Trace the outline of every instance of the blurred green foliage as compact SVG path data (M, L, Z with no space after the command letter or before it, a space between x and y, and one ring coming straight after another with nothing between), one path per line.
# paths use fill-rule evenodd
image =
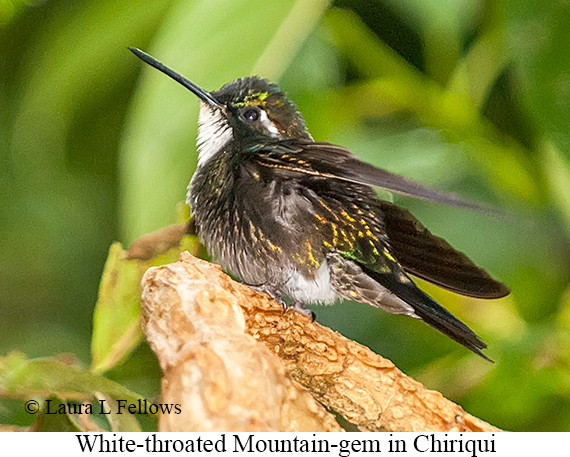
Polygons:
M198 106L195 97L157 71L145 67L125 49L130 45L141 48L211 91L234 78L255 73L279 82L299 106L315 139L345 145L365 161L428 184L506 209L506 217L494 218L398 197L432 232L444 237L512 288L511 296L497 301L468 300L425 284L426 290L484 337L495 365L488 364L420 322L353 303L316 308L318 320L393 360L402 370L462 405L467 411L504 429L529 431L570 430L570 121L569 2L543 2L539 0L336 0L287 0L260 2L241 0L159 0L143 5L130 1L0 0L0 310L0 356L17 349L31 358L71 352L87 367L91 362L92 316L103 266L113 240L129 243L139 236L174 222L176 204L182 201L197 158L195 143ZM105 376L146 397L158 395L160 373L150 349L143 345ZM8 400L0 406L1 423L29 424L34 419L22 414L21 405Z

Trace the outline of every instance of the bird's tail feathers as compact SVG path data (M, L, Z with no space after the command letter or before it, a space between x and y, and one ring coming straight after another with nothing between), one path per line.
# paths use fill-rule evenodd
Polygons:
M487 346L471 329L416 286L412 281L406 282L399 281L395 275L391 274L383 274L371 270L365 272L413 308L415 315L434 328L472 351L483 358L491 362L493 361L481 352Z

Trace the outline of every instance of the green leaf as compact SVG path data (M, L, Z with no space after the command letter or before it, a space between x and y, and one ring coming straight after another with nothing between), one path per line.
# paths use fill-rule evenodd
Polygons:
M552 199L556 207L561 215L565 225L567 235L570 237L570 157L564 154L555 146L554 142L548 141L544 141L541 145L542 160L540 162L543 168L544 174L548 177L547 184L551 192Z
M478 109L483 109L485 103L494 84L500 75L510 63L509 57L504 51L502 29L497 26L487 30L479 36L467 54L458 64L448 86L452 92L467 95Z
M40 412L32 428L33 431L38 432L77 432L86 431L80 426L79 426L69 413L58 414L49 414L44 408ZM60 398L51 395L48 399L50 403L50 411L58 411L61 405L66 405Z
M570 29L567 24L570 14L570 5L566 2L531 0L523 2L515 0L506 0L499 3L504 20L505 35L510 54L515 61L519 72L523 99L538 130L557 145L558 149L570 159L570 54L567 49L570 42Z
M4 1L0 2L0 29L6 26L19 14L24 11L28 0L13 0L9 1Z
M71 399L81 401L95 399L95 392L101 392L114 399L123 399L131 402L135 402L143 397L108 379L81 366L76 362L67 363L55 357L32 359L27 359L25 355L17 352L13 352L0 358L0 392L6 396L22 398L28 398L35 396L46 398L53 394L63 399Z
M355 105L366 115L379 117L387 113L386 105L392 105L392 111L410 113L426 126L439 131L448 142L460 145L489 184L503 194L508 191L520 198L536 203L543 197L538 187L538 183L527 163L526 151L520 144L501 134L495 126L484 117L476 105L463 91L459 93L448 90L422 74L409 63L371 33L358 17L351 13L343 11L329 11L326 16L326 22L341 52L370 80L353 88L341 91L332 110L342 119L349 119ZM358 42L359 51L352 51Z
M116 213L116 148L126 112L126 104L139 67L129 57L128 44L148 42L171 0L157 0L144 5L132 0L119 1L109 0L63 3L29 0L1 0L0 23L8 8L12 23L1 31L0 46L1 76L0 155L1 257L3 318L0 326L2 353L17 347L37 356L73 350L80 358L88 357L89 318L105 253L117 228Z
M120 410L118 401L104 395L99 392L94 392L97 401L80 403L65 401L54 395L45 400L31 430L38 432L89 432L105 430L116 432L133 432L142 431L136 415Z
M94 313L92 345L92 369L97 372L107 371L122 362L140 342L143 337L140 324L141 279L148 268L177 261L180 253L187 250L196 256L201 247L196 236L185 236L180 239L180 229L185 230L186 224L179 226L171 226L143 237L136 243L138 257L134 255L135 243L129 252L124 251L120 243L115 243L111 246L101 281L99 296ZM174 230L174 240L168 238ZM140 258L146 254L149 258Z
M72 9L55 18L50 27L40 28L37 33L43 35L42 45L35 48L28 57L35 64L24 67L24 73L19 76L22 82L21 105L15 117L14 135L12 140L13 154L21 160L20 178L43 185L45 180L36 179L46 173L59 173L62 180L68 176L62 172L61 163L66 158L65 139L71 128L79 107L94 106L111 85L129 76L135 67L129 59L127 46L134 41L145 39L148 32L163 14L169 0L157 0L142 8L135 2L116 2L112 0L104 0L96 2L88 2L81 8ZM34 160L28 156L30 149L35 151ZM72 187L72 183L64 182L60 184ZM54 113L58 113L46 117L42 113Z
M142 274L136 261L125 260L125 254L120 243L115 243L111 246L101 281L98 299L93 318L92 357L92 369L98 372L106 371L116 365L136 347L142 338L142 333L140 325L140 282Z
M422 36L423 47L422 51L425 69L432 79L440 83L445 84L461 53L464 39L475 30L483 7L482 2L467 0L441 0L436 2L429 0L387 0L386 3L398 13L400 17Z
M185 0L178 3L162 26L154 44L148 51L155 57L208 90L216 90L224 84L239 77L257 74L274 80L278 79L318 20L322 12L328 4L328 0L273 0L253 4L247 0L234 0L230 2L222 0ZM185 190L195 167L197 155L195 145L199 104L196 98L181 86L151 68L145 68L143 81L135 97L124 143L120 153L122 224L123 239L130 241L142 234L172 223L171 207L184 198Z
M113 431L141 431L136 416L129 414L118 414L117 400L123 400L130 404L135 404L144 398L119 384L81 366L67 355L56 357L33 359L27 359L24 354L13 352L4 357L0 357L0 396L7 398L20 398L32 403L32 410L24 409L31 415L37 411L38 415L32 429L36 431L91 431L109 427ZM101 401L111 409L110 414L101 414Z
M111 431L142 431L135 415L119 409L119 403L114 399L100 393L97 393L98 400L103 401L106 406L105 412L110 414L105 415L111 427Z

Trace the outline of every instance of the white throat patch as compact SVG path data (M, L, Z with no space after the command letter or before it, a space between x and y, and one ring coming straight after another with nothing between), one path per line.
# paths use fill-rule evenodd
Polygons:
M202 166L227 144L232 138L232 130L224 116L217 109L213 109L203 102L200 103L199 125L197 143L199 151L198 162L198 166Z

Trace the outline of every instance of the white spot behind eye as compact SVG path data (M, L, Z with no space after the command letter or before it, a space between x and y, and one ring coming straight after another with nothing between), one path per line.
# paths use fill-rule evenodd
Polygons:
M278 137L280 134L279 130L275 125L269 118L266 111L262 109L260 111L259 120L258 120L269 133L273 136Z

